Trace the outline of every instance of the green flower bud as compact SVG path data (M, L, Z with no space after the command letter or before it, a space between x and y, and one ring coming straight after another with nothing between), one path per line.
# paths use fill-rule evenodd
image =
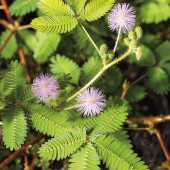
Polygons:
M102 55L107 53L108 52L108 48L106 44L102 44L100 47L100 51Z
M136 40L136 33L134 31L130 31L128 35L128 37L132 40Z
M139 45L139 47L137 47L136 56L137 60L141 60L140 59L142 55L142 49Z
M108 53L108 57L109 59L113 59L114 55L113 51L111 49Z
M142 28L138 26L138 28L137 26L135 30L136 32L137 38L140 39L141 38L143 33Z
M122 86L123 87L123 91L124 90L128 89L130 84L127 80L128 79L125 79Z
M132 40L129 45L129 48L133 50L135 50L137 46L137 41L136 40Z
M130 43L130 39L129 38L125 38L124 41L126 45L129 45Z

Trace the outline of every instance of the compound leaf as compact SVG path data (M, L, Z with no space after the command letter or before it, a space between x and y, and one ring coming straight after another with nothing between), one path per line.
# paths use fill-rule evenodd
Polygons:
M11 152L14 148L15 150L17 149L22 146L20 145L23 144L26 136L26 125L27 125L23 110L19 107L15 107L14 105L9 105L7 109L4 111L3 120L3 140L7 148L10 148Z
M49 141L42 145L38 152L41 158L42 157L44 159L48 159L48 160L52 159L53 160L57 159L57 160L65 158L76 151L85 141L86 139L86 133L85 129L72 129L71 131L67 131L57 136L52 139L49 140Z
M34 29L36 29L41 32L45 32L58 33L64 33L69 32L77 26L78 22L76 18L72 16L66 16L68 15L63 16L59 16L53 15L55 16L47 16L36 18L33 20L32 20L31 24Z

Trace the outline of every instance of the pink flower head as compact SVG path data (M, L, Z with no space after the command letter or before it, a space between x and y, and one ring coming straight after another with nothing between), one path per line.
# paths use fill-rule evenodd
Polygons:
M105 105L105 97L98 89L92 88L88 88L78 95L76 100L77 102L77 107L80 112L81 110L81 113L85 116L95 116L95 115L100 113Z
M46 102L50 99L53 99L54 100L57 95L59 91L59 85L56 79L53 75L47 74L43 75L42 73L41 75L36 77L33 82L32 87L33 92L35 97L39 99L42 102Z
M132 27L133 27L135 23L135 19L136 17L134 7L133 7L126 3L120 4L120 3L116 5L115 5L111 11L108 18L109 27L112 31L116 30L118 32L120 28L122 32L125 33L128 31L130 31Z

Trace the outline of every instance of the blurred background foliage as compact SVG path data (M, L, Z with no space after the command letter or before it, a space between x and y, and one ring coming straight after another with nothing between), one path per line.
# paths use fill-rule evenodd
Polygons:
M99 88L106 95L107 101L106 107L123 104L127 105L131 117L135 117L154 116L170 114L170 110L169 105L170 97L169 93L170 89L170 6L170 0L139 0L131 1L125 0L120 2L130 3L135 7L137 16L136 26L141 26L143 30L143 37L141 38L142 50L142 58L137 62L135 55L131 55L125 60L107 71L93 86ZM22 49L26 58L30 75L32 79L40 73L53 73L61 82L66 81L68 85L61 93L58 100L63 101L63 96L69 96L73 89L82 87L86 83L99 71L102 66L100 57L95 49L86 36L82 29L79 26L71 32L64 34L53 34L37 32L31 29L18 30L10 39L0 54L0 77L1 81L0 88L0 95L2 92L3 76L7 70L7 66L11 61L16 59L20 60L19 49ZM151 169L157 169L165 159L159 143L154 135L151 136L147 131L129 131L135 150ZM108 27L107 19L107 15L96 21L91 23L85 22L83 23L88 32L99 47L104 43L108 45L109 49L113 49L116 37L116 32L111 32ZM41 12L37 11L37 4L38 0L15 0L13 1L8 1L10 14L15 18L23 15L22 25L29 24L34 17L41 16ZM49 162L37 158L34 165L39 169L47 170L56 169L67 169L68 160L66 159L59 162L53 161ZM165 143L170 147L170 135L169 131L170 123L164 123L159 126L165 139ZM23 169L21 162L25 162L22 155L3 170L14 169L18 170ZM125 36L121 35L120 42L115 57L123 53L127 48L123 40ZM10 155L10 151L1 144L0 155L0 162ZM9 30L1 26L0 41L0 47L9 34ZM29 158L33 158L36 154L39 143L29 150ZM36 136L35 131L30 128L28 134L27 141ZM168 169L169 165L166 161L160 168ZM2 10L0 10L0 19L6 19ZM0 107L3 107L3 103L0 103Z

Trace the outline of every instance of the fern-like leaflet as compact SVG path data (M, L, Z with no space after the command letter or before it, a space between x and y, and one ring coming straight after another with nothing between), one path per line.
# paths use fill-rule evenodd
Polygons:
M27 126L26 119L23 111L22 108L12 105L8 105L8 108L5 110L4 111L3 120L2 118L3 124L3 139L4 143L8 149L9 147L12 152L13 149L17 149L22 146L20 145L23 144L26 136L26 132Z
M25 90L26 84L25 86L26 81L25 74L24 70L21 64L16 60L15 62L11 62L10 66L9 67L10 70L9 71L5 77L4 80L4 94L5 98L9 100L10 101L15 101L15 102L19 99L21 92L23 92Z
M62 113L60 114L52 109L46 106L40 105L42 104L37 104L25 103L23 106L23 107L26 111L29 119L31 120L32 126L34 128L38 131L51 136L56 136L63 132L67 131L70 128L68 123L67 123L65 118L62 115Z
M132 152L134 151L130 149L129 146L128 146L113 138L115 137L111 136L102 135L94 141L94 146L95 144L98 153L104 164L105 162L106 164L106 166L110 168L108 169L112 169L123 170L121 169L128 170L134 170L132 169L141 170L146 170L148 169L146 165L145 166L143 161L142 160L141 162L139 157L135 157L138 155Z
M80 16L82 20L93 21L98 19L104 15L107 13L105 12L108 12L111 8L113 6L114 0L92 0L90 1L89 1L87 5L86 5L84 10L82 12Z
M10 6L10 10L9 8L11 14L17 16L19 16L27 14L36 10L37 6L37 4L38 0L15 0L14 3Z
M59 135L50 140L44 144L42 146L39 150L39 153L42 158L50 160L51 159L53 160L57 158L57 160L65 158L76 151L85 141L86 139L86 133L85 129L73 129L70 131L66 131L66 132Z
M123 106L122 107L112 108L110 108L102 113L98 117L92 118L85 124L85 126L88 130L93 129L94 129L91 134L90 136L94 136L98 135L103 134L114 132L119 129L120 129L120 127L123 123L127 116L127 111L126 113L127 108Z
M76 169L83 170L99 170L99 166L97 166L101 163L100 162L98 155L96 152L96 150L91 143L87 143L87 145L79 150L73 155L72 155L70 160L68 161L72 163L69 165L69 169L72 170L78 170Z
M72 9L71 9L69 5L65 4L62 0L40 0L39 7L42 12L50 16L55 15L70 15L74 16L75 15Z
M69 32L77 26L78 22L76 18L72 16L64 15L66 16L46 16L37 18L32 21L31 24L34 29L38 29L40 31L49 32L60 33L64 33Z

